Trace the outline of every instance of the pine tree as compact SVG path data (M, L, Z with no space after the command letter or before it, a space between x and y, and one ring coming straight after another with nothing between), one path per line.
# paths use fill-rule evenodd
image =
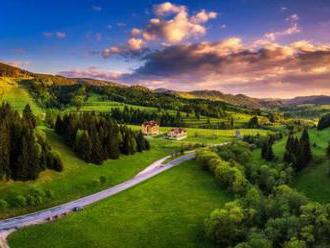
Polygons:
M9 130L4 123L1 122L0 125L0 177L1 179L5 177L9 179L11 175L9 165L10 167L10 146L9 142L10 142Z
M137 151L140 152L141 152L146 149L146 144L144 136L142 132L141 131L137 133L135 139L136 139Z
M305 164L306 165L311 162L313 158L312 151L310 143L310 139L309 137L308 130L305 128L303 132L299 142L301 147L301 155L303 160Z
M36 118L33 114L31 108L29 104L27 104L24 109L23 112L23 118L29 126L29 127L33 129L35 128L37 123Z

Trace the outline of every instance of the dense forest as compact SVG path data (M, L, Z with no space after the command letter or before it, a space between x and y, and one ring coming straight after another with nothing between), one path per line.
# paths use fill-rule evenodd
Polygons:
M36 125L36 119L31 110L30 106L26 105L22 118L17 111L12 110L9 104L2 104L0 108L0 177L3 179L23 180L21 181L36 179L41 171L45 170L46 168L61 171L63 170L62 162L58 154L52 151L46 140L41 133L35 131Z
M135 124L139 125L145 121L152 120L156 120L162 126L174 126L178 127L180 126L184 126L184 122L180 112L178 111L176 115L172 115L167 112L152 111L148 111L134 108L128 108L126 105L122 110L119 108L115 108L111 110L111 117L120 123L124 123Z
M150 150L150 145L141 132L135 132L126 126L124 125L119 125L112 119L110 115L91 113L84 113L80 114L74 113L67 114L62 117L58 116L55 125L55 132L62 136L67 144L84 160L91 163L100 164L107 159L118 159L121 154L129 155L146 150Z
M205 221L205 234L220 247L230 247L243 248L262 247L266 248L277 247L291 248L296 247L323 247L329 243L330 231L330 205L323 205L309 200L303 195L288 186L292 182L296 169L291 161L282 163L272 163L265 165L261 165L251 162L251 147L241 142L232 143L220 148L207 148L199 151L196 158L202 168L212 173L217 181L236 196L236 200L228 203L223 208L215 209ZM306 129L298 142L301 151L307 148L308 134ZM287 146L287 151L291 150L292 139L297 139L293 136L288 139ZM312 158L312 154L299 154L306 156L307 160Z

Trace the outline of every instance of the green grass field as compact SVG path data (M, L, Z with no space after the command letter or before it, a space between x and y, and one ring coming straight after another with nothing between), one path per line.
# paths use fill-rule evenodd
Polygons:
M97 247L165 247L213 247L203 236L203 221L214 208L221 207L226 202L231 200L231 196L219 187L211 175L200 169L195 161L189 161L172 169L129 190L88 207L84 211L76 213L52 223L36 226L21 230L12 234L9 239L10 247L17 248L70 247L88 248Z
M152 142L152 149L143 153L138 153L132 156L123 156L118 160L108 160L102 166L98 166L86 163L78 158L67 146L63 144L62 139L51 130L43 128L47 135L48 142L51 144L53 149L61 154L61 157L64 164L64 171L60 173L48 170L41 173L38 179L34 181L22 182L2 181L0 184L0 198L10 202L17 194L25 195L35 187L44 190L48 189L54 191L54 198L47 201L37 207L12 208L1 210L0 214L0 218L3 218L28 212L58 204L96 192L106 187L117 184L134 176L140 171L154 161L169 154L172 148L164 145L156 140ZM94 182L104 175L106 182L102 185Z
M0 101L7 102L12 106L12 108L18 111L22 111L27 103L31 106L32 110L36 115L40 115L42 112L41 108L36 104L32 97L29 93L27 89L26 89L21 85L18 84L15 80L8 78L4 77L0 77L0 90L1 96Z

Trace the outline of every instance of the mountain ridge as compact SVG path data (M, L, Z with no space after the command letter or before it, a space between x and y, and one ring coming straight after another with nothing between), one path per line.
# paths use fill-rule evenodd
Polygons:
M250 97L244 94L229 94L216 90L205 90L183 91L170 90L165 88L159 88L152 90L144 86L138 85L128 86L120 83L104 80L89 78L70 78L60 75L44 74L31 72L11 65L0 62L0 77L28 78L32 78L43 83L51 85L66 85L81 84L97 86L101 86L130 87L139 87L161 94L172 94L184 98L196 98L220 101L239 106L253 108L270 108L275 107L308 104L330 104L330 96L324 95L299 96L289 99L279 99L281 98L267 99Z

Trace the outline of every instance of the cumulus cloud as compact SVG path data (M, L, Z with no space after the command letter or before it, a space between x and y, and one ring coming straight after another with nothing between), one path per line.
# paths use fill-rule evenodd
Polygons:
M186 7L181 5L175 5L168 2L155 6L154 11L155 17L150 20L148 25L143 29L143 38L148 41L157 40L163 40L168 43L172 44L174 43L178 43L189 38L203 36L206 32L206 27L203 25L211 19L217 18L217 12L208 12L205 10L200 11L194 15L190 16Z
M217 17L217 13L212 11L207 11L203 9L193 15L190 15L186 6L173 4L169 2L165 2L154 6L154 17L150 19L147 25L142 28L135 28L131 29L131 36L128 40L127 44L116 47L119 48L118 53L122 55L123 53L127 54L127 52L131 51L135 53L140 50L143 51L144 45L150 42L158 41L162 44L168 45L177 44L190 39L193 38L199 37L205 34L207 30L205 25L208 21ZM107 52L114 49L110 47L105 49L104 54L106 58L116 54L115 52Z
M128 45L130 50L134 51L138 51L142 49L144 42L142 39L132 38L128 40Z

